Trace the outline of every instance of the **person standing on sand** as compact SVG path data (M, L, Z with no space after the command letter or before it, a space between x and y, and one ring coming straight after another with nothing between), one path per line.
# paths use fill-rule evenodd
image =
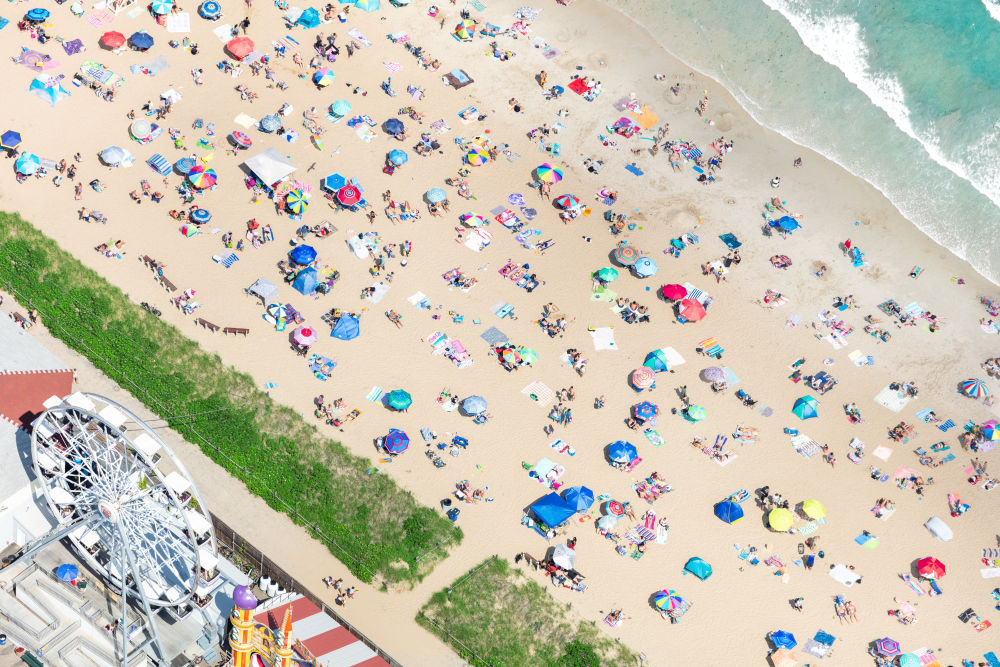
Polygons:
M545 88L547 81L547 72L543 70L537 75L537 79L540 87L543 89Z

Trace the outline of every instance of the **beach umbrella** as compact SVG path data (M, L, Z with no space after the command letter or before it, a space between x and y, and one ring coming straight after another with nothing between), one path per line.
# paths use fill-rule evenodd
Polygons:
M790 232L800 227L799 223L793 217L789 216L784 216L778 220L778 225L782 230Z
M632 410L635 418L642 421L647 421L656 417L659 411L658 406L648 401L645 401L633 406Z
M886 637L876 641L876 649L879 654L885 657L891 658L900 654L900 648L899 644L896 640Z
M770 655L773 667L795 667L798 663L795 653L788 649L780 648Z
M25 152L18 157L15 162L15 169L17 173L28 175L34 174L40 167L40 160L36 155Z
M918 573L924 578L937 580L943 577L946 573L946 566L940 561L933 557L926 557L919 560L917 565Z
M810 499L802 502L802 511L810 518L819 520L825 518L826 514L825 507L818 501L814 499Z
M300 214L305 212L308 206L308 201L305 194L300 190L296 189L289 192L285 197L285 205L288 210L294 214Z
M368 12L372 12L377 10L380 6L379 0L356 0L354 4L355 7L364 11Z
M563 174L561 170L547 163L545 163L536 167L535 174L539 181L550 183L556 183L562 180Z
M782 630L771 632L769 638L776 648L791 649L797 645L797 641L792 633Z
M21 144L22 140L21 134L19 132L12 130L6 130L0 137L0 147L11 150L14 149Z
M663 298L670 300L677 300L685 298L689 291L681 285L677 284L666 284L661 287L660 293Z
M609 515L620 518L624 516L625 512L624 507L618 500L610 500L605 504L605 509Z
M185 175L191 171L195 167L197 163L192 159L188 157L185 157L178 160L175 164L175 168L181 173Z
M152 0L150 7L154 14L163 15L170 13L173 6L172 0Z
M237 146L241 148L248 148L252 146L253 142L249 135L240 131L233 131L231 134L232 139Z
M148 49L154 45L154 39L149 34L141 31L134 33L129 37L129 43L137 49L144 50Z
M396 166L400 166L404 164L408 161L408 154L404 151L400 149L395 149L390 152L388 158L391 163Z
M604 282L611 282L615 280L619 277L619 272L614 267L605 267L597 270L597 277Z
M521 362L521 357L516 351L512 349L508 349L502 353L501 358L505 363L512 366L518 366Z
M552 563L559 567L568 570L573 569L575 565L576 555L575 550L569 547L564 543L559 543L554 549L551 558Z
M244 58L254 51L254 42L249 38L244 36L232 39L225 45L228 52L237 58L240 59Z
M471 415L479 415L486 412L487 408L487 403L485 399L478 395L474 395L466 398L462 401L461 406L465 413Z
M102 35L100 41L105 47L113 49L120 47L125 44L126 40L125 36L121 33L116 31L108 31Z
M337 190L337 200L345 206L352 206L360 202L362 197L358 188L352 185L346 185Z
M989 395L989 391L986 385L979 378L970 378L960 383L959 387L960 391L966 395L974 398L978 400Z
M331 192L336 192L346 185L346 179L338 173L334 173L324 178L322 184L322 188Z
M666 611L670 611L678 608L684 605L685 600L676 593L676 591L664 589L654 594L654 604L659 608Z
M410 407L412 403L412 397L407 391L400 389L395 389L390 392L387 397L387 404L392 408L396 410L404 410Z
M523 347L517 350L521 358L522 363L527 364L532 364L538 361L538 355L536 350L529 348Z
M217 175L214 169L206 167L202 165L197 165L188 172L187 177L189 181L195 188L202 189L208 188L215 185L217 181Z
M460 24L456 27L453 33L454 36L463 41L471 40L474 36L475 32L475 23L469 26Z
M655 261L648 257L639 257L632 266L632 270L637 277L644 278L654 275L658 270L658 266Z
M632 385L639 390L651 387L655 380L655 375L652 369L644 366L633 371L631 377Z
M489 161L489 155L486 151L479 149L475 149L468 152L465 157L465 161L472 166L480 166Z
M701 373L702 379L708 382L716 382L724 380L726 376L725 370L715 366L704 369Z
M639 455L635 446L628 442L619 440L613 443L608 446L608 455L611 460L615 462L625 463L629 463Z
M102 161L111 166L116 166L128 157L128 152L123 148L116 146L109 146L100 152L100 157Z
M617 516L611 514L607 514L602 516L597 520L596 525L599 529L610 531L615 528L619 520Z
M740 504L729 500L715 504L714 511L715 516L728 524L732 524L741 520L744 516L744 512Z
M698 300L687 298L680 301L679 310L679 314L687 321L699 321L705 317L707 313L703 305Z
M899 667L921 667L920 657L913 653L900 654L898 658Z
M668 361L665 353L660 348L649 353L644 360L643 366L652 370L655 372L669 371Z
M996 420L989 420L983 424L983 431L984 435L987 440L996 441L1000 440L1000 428Z
M314 344L318 339L318 335L315 329L305 325L302 325L295 329L293 333L293 339L296 344L302 346L308 346Z
M130 134L137 139L141 140L149 138L152 132L151 124L144 120L135 120L130 126Z
M447 199L447 194L442 188L432 188L425 193L425 197L428 202L436 204Z
M390 454L398 454L404 452L408 448L410 440L406 433L397 429L390 429L384 440L383 445Z
M295 247L289 253L289 257L296 263L302 265L308 265L315 261L317 257L317 251L311 246L303 244Z
M555 198L553 202L556 206L565 209L576 208L580 206L580 202L579 198L571 194L564 194Z
M595 495L593 491L585 486L575 486L566 490L563 495L564 500L572 506L577 512L581 512L585 511L591 507L595 500Z
M635 248L626 244L622 244L617 247L614 252L614 257L617 262L624 266L630 266L638 260L638 254Z
M405 128L404 123L397 118L388 118L383 124L383 128L388 134L395 135L404 132Z
M266 311L275 321L278 321L287 319L287 309L284 304L276 303L272 303L267 306Z
M220 17L222 13L221 5L215 0L207 0L199 6L198 12L202 17L211 20Z
M75 580L79 575L79 571L77 566L72 564L61 564L56 571L57 576L60 580L69 582Z
M191 221L197 224L205 224L211 220L212 216L209 210L204 208L199 207L191 211L189 217Z
M270 133L275 131L282 126L282 122L280 118L277 114L268 114L262 118L259 124L260 128L264 131Z
M470 212L460 215L460 221L470 227L478 227L485 224L485 218L478 214Z
M320 87L325 87L334 82L335 75L329 68L324 68L315 72L313 76L313 80L316 85Z
M25 18L30 21L38 22L46 20L50 15L49 10L42 8L32 8L25 14Z
M330 109L330 113L339 116L344 116L351 111L352 105L346 100L340 99L331 104Z
M794 516L790 510L783 508L773 508L768 515L768 522L770 527L777 532L787 532L794 525Z
M792 413L803 420L818 417L818 403L815 398L808 396L803 396L796 400L793 406Z
M707 410L703 407L698 405L694 405L684 409L684 416L690 421L695 422L699 422L707 417Z

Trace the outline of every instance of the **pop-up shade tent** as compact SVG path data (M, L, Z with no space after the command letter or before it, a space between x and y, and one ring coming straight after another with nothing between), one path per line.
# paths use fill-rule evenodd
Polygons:
M264 184L271 185L280 181L296 171L295 165L277 150L272 147L246 160L243 164Z
M311 294L315 291L318 280L316 269L309 267L299 272L292 283L292 288L305 295Z
M559 525L571 517L576 513L576 509L555 492L552 492L534 503L529 509L538 519L550 527Z
M277 299L278 293L278 287L270 281L264 278L260 278L245 290L248 295L259 297L264 305L272 302Z
M693 574L703 581L710 577L712 573L712 569L710 565L700 557L694 557L688 560L684 568L684 572Z
M360 328L358 320L349 314L344 314L338 319L331 332L331 336L341 340L351 340L357 337L360 332Z

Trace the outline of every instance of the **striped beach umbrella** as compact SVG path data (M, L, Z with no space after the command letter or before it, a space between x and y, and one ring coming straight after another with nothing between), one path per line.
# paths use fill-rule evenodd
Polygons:
M899 654L898 661L899 667L920 667L922 663L920 657L913 653Z
M384 446L387 451L392 454L398 454L407 450L410 440L406 433L397 429L390 429L384 440Z
M154 14L163 15L170 13L173 6L171 0L153 0L150 7Z
M548 163L544 163L536 168L535 173L539 181L550 183L556 183L562 180L563 176L563 172L559 169L554 167Z
M982 380L975 378L970 378L960 383L959 390L964 394L978 400L989 395L989 390Z
M222 12L221 5L215 0L207 0L201 3L198 10L199 15L206 19L213 20L221 16Z
M989 420L983 424L983 429L984 435L988 440L995 441L1000 441L1000 428L996 420Z
M517 351L521 357L522 363L527 364L532 364L538 361L538 355L536 350L529 348L521 347Z
M664 589L654 595L654 604L660 609L667 611L675 609L682 605L684 601L675 591Z
M512 366L519 366L522 360L520 355L516 351L512 349L508 349L502 353L501 358L505 363Z
M621 517L624 516L625 512L624 507L619 501L615 500L607 501L605 508L609 516Z
M642 421L647 421L654 418L658 415L659 410L658 406L648 401L644 401L644 402L634 405L632 409L635 418Z
M653 370L644 366L633 371L631 375L632 383L634 387L641 390L651 387L655 380L655 374Z
M316 85L320 87L325 87L334 82L335 75L329 68L323 68L314 73L313 80Z
M202 165L197 165L187 173L187 178L192 185L198 189L204 189L214 186L217 182L217 175L214 169L209 168Z
M460 221L470 227L479 227L485 223L485 218L478 214L470 212L460 215Z
M361 194L357 187L350 185L346 185L337 191L337 199L343 206L353 206L361 201Z
M635 248L626 244L622 244L617 247L614 252L614 257L617 262L624 266L632 266L638 259L638 254Z
M580 206L580 202L579 198L571 194L564 194L557 197L552 201L555 205L561 208L566 209L576 208Z
M886 637L876 641L876 649L880 655L890 658L894 657L900 654L900 645L896 640Z
M471 40L475 34L475 24L470 21L465 20L455 28L453 35L460 40L465 41ZM464 25L469 22L472 25Z
M212 215L208 209L202 208L199 207L191 211L189 217L191 221L197 224L204 224L208 222L212 219Z
M294 214L300 214L305 212L308 206L308 201L304 193L300 190L292 190L285 196L285 204L287 209Z
M472 166L480 166L487 163L489 160L489 154L485 151L480 149L476 149L468 152L465 157L465 161Z
M236 145L241 148L250 148L253 144L252 138L246 133L239 131L235 131L230 135Z
M192 159L188 157L185 157L178 160L174 165L177 171L185 175L191 171L195 167L197 163Z

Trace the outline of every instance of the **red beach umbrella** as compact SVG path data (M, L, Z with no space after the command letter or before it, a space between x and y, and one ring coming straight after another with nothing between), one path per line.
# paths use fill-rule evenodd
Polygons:
M242 59L254 51L254 42L249 38L244 36L232 39L227 43L226 48L233 56Z
M946 568L944 564L934 557L926 557L918 561L918 574L928 579L939 579L946 574Z
M126 40L125 36L121 33L116 31L109 31L103 34L100 41L105 46L112 49L117 48L125 44Z
M699 321L704 318L707 314L702 304L696 300L692 299L685 299L680 302L680 314L685 320L692 321Z
M361 201L361 194L357 187L350 185L346 185L337 191L337 198L339 202L345 206L352 206Z
M660 293L663 298L670 300L675 300L682 299L687 296L687 289L678 284L668 284L661 287Z

